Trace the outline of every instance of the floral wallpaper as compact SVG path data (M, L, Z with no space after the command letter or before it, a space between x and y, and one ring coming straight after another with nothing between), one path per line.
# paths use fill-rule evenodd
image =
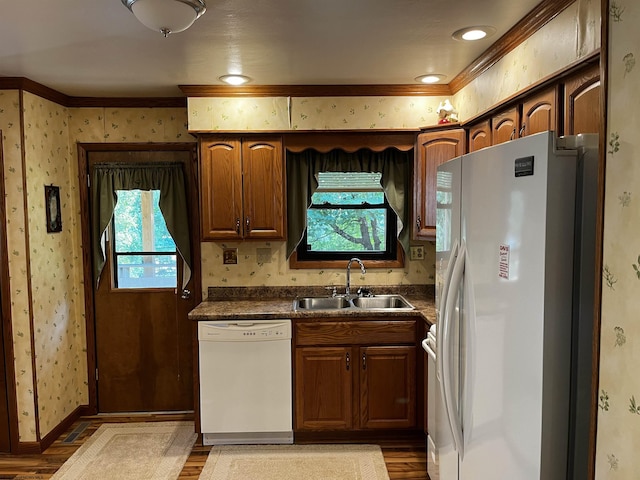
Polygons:
M455 94L452 100L453 105L458 109L461 120L468 119L485 111L518 92L599 49L600 45L600 2L596 0L578 0L568 7L550 22L509 53L488 71Z
M21 129L21 92L17 90L0 91L0 127L3 137L4 178L6 195L7 237L10 283L12 331L13 336L14 362L18 411L19 441L26 442L37 440L34 388L34 374L32 364L32 359L29 286L27 258L25 202L22 155L24 148Z
M403 97L333 97L291 98L291 129L295 130L356 129L391 129L418 128L424 126L437 124L438 119L437 110L440 102L448 97L417 97L413 96Z
M84 302L82 283L82 252L75 232L79 231L79 205L77 176L71 176L68 119L69 114L67 109L29 93L24 93L24 137L27 195L28 236L32 300L33 334L34 339L40 436L44 437L79 405L88 403L85 333ZM54 185L60 187L60 205L62 232L47 234L44 185Z
M266 130L289 130L289 98L285 97L251 98L213 98L197 97L188 99L188 111L189 131L243 130L253 131Z
M640 324L637 317L640 310L640 298L637 291L640 286L640 251L637 240L640 236L640 165L639 160L640 142L638 135L640 120L636 113L640 105L640 66L635 64L640 52L640 32L637 27L640 17L640 3L628 0L610 0L609 5L609 71L607 153L603 266L603 285L601 319L599 401L596 470L596 480L638 479L640 468L640 379L635 368L640 361Z
M242 98L188 98L189 124L189 131L243 130L250 131L273 130L405 129L437 124L438 119L437 110L439 103L448 97L421 97L411 96L405 97L396 96L392 97L340 97Z
M332 285L345 286L345 269L289 269L286 257L286 242L251 242L202 242L202 278L203 298L207 297L208 286L291 286L300 285L327 286ZM416 242L415 245L424 245L424 260L405 260L405 268L383 269L368 269L365 275L352 271L352 285L360 286L420 284L433 284L435 276L435 251L434 244L429 242ZM223 263L223 248L237 248L237 264L227 265Z

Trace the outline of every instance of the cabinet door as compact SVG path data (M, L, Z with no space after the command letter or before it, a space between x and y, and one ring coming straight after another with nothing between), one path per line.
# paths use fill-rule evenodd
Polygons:
M360 427L366 429L411 428L416 426L416 346L372 346L359 348L360 378Z
M491 146L491 131L490 122L487 120L473 126L469 128L469 147L468 151L471 152L479 150L486 147Z
M600 123L601 118L600 97L601 87L599 65L594 65L587 70L576 75L568 79L565 83L565 127L564 131L565 135L573 135L583 133L600 133Z
M446 161L461 155L465 152L465 132L462 128L442 131L426 132L418 135L414 164L414 217L413 239L435 240L436 210L436 183L437 167Z
M353 349L349 347L297 347L296 351L295 370L295 429L300 430L351 430L353 426L353 404L352 369L357 367L357 362L353 357Z
M280 137L252 137L243 140L242 148L244 201L243 203L244 211L243 226L245 238L284 238L284 177L282 143Z
M237 239L242 237L242 187L241 144L239 139L204 139L201 144L201 170L200 174L201 196L201 231L203 239Z
M513 107L496 115L491 119L492 137L492 144L495 145L517 138L519 130L519 125L520 123L518 107Z
M520 137L551 130L557 131L557 90L554 86L554 88L547 90L528 99L523 104L522 122L520 130Z

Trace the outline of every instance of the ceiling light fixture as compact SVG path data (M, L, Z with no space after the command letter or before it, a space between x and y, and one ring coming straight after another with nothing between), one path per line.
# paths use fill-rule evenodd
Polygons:
M158 31L166 37L172 33L177 33L185 30L193 24L195 20L204 14L206 10L206 5L204 0L121 0L124 5L128 8L143 25L155 31Z
M457 40L466 41L473 41L482 39L490 36L494 34L496 30L494 27L488 26L475 26L466 28L457 31L452 34L452 37Z
M230 74L219 77L219 80L230 85L238 86L247 83L252 80L250 78L244 75L236 74Z
M441 74L425 74L427 75L422 75L415 78L415 81L420 83L431 84L436 83L446 78L446 76Z

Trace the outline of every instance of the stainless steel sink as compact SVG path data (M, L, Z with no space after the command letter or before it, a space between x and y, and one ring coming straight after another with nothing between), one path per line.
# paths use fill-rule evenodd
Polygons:
M351 305L346 297L304 297L302 298L298 298L294 300L294 310L328 310L349 308Z
M328 297L306 297L296 298L293 303L293 307L294 311L329 310L343 310L347 309L360 310L413 310L414 306L409 303L402 295L375 295L374 296L358 297L348 297L344 296Z
M357 297L352 299L352 304L357 308L372 310L390 310L388 309L397 310L401 309L408 310L415 309L405 298L400 295L374 295L376 296L362 297Z

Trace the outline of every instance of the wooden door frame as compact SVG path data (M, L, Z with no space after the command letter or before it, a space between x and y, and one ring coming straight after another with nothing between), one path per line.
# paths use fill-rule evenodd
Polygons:
M9 434L9 448L12 453L17 451L19 443L18 408L17 403L16 383L14 357L12 325L9 266L8 265L6 208L5 186L3 180L0 184L0 306L1 310L0 327L0 354L4 355L5 370L0 375L4 375L7 387L5 392L7 405ZM2 133L0 129L0 172L4 172L4 166Z
M88 390L89 394L89 413L94 415L98 413L96 365L95 307L92 268L90 220L89 187L88 183L89 169L88 159L91 152L168 152L173 151L182 152L186 151L191 153L188 168L184 175L187 180L187 194L191 207L189 218L192 235L192 292L195 297L196 302L200 303L202 294L201 281L201 254L199 230L199 207L197 149L197 143L78 143L78 170L82 239L83 270L86 332ZM193 332L194 349L198 344L194 327Z

